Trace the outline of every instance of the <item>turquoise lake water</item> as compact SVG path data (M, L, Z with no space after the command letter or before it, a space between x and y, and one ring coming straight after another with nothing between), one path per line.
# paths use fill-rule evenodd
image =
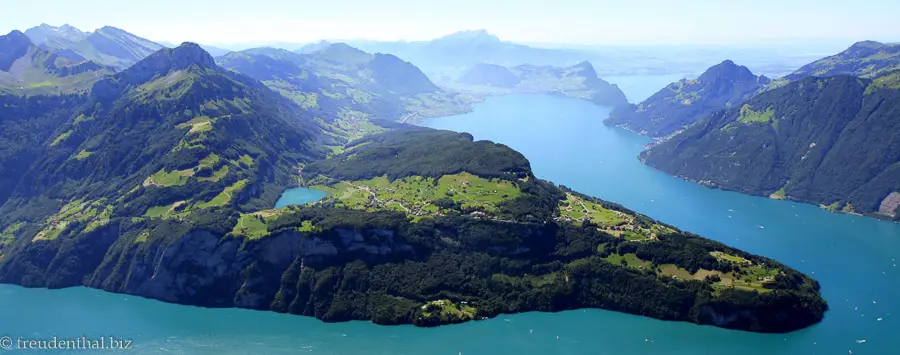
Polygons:
M900 311L900 268L894 266L900 255L900 224L831 213L811 205L765 199L710 189L674 178L639 163L635 158L649 139L601 124L609 110L576 100L540 95L518 95L490 99L478 105L473 113L429 120L422 125L473 133L476 139L490 139L510 146L526 154L538 176L617 203L679 227L782 262L819 279L831 307L822 323L790 334L755 334L591 309L556 313L530 313L502 316L491 320L427 329L408 326L389 327L360 322L325 324L312 318L246 310L187 307L82 288L58 290L28 289L0 284L0 303L5 307L0 319L0 335L46 338L52 336L113 336L134 338L134 353L211 354L437 354L667 354L686 355L719 354L849 354L900 354Z
M319 190L300 187L287 189L285 190L275 205L276 208L280 208L289 205L302 205L308 203L317 201L327 195L327 192Z

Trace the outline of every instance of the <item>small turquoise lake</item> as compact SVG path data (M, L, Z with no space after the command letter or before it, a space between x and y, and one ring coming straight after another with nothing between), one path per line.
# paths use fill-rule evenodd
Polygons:
M790 334L756 334L592 309L553 313L528 313L502 316L489 320L427 329L410 326L379 326L364 322L326 324L312 318L241 309L207 309L166 303L83 288L47 290L0 284L0 301L6 312L0 319L0 335L32 337L113 335L134 338L134 354L317 354L414 355L424 354L471 355L513 354L671 355L849 354L900 354L900 281L900 224L828 212L812 205L773 200L706 188L668 175L641 164L636 158L648 138L601 124L609 110L578 100L542 95L515 95L487 99L468 114L427 120L421 125L470 133L477 139L490 139L521 151L531 162L536 176L615 202L675 226L784 263L818 279L831 308L822 323ZM300 204L316 192L288 190L282 204Z
M301 187L298 187L285 190L275 205L275 208L280 208L289 205L301 205L317 201L321 199L327 195L327 192L319 190Z

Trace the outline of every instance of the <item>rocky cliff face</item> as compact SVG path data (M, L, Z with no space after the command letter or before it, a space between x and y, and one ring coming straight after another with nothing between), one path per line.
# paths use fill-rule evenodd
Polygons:
M488 262L489 255L506 258L504 263L519 261L542 252L518 241L505 247L490 246L472 255L429 251L403 226L384 228L337 227L324 231L309 233L287 230L254 241L201 229L193 230L177 238L150 238L140 229L153 226L121 221L73 240L35 242L0 264L0 282L16 283L31 287L65 287L81 285L177 303L211 307L235 307L275 311L316 317L325 321L370 320L380 324L412 323L428 326L465 321L477 316L493 316L500 312L518 312L528 310L555 311L585 307L596 307L641 314L658 310L609 298L593 296L591 289L613 287L648 289L663 287L646 277L629 278L627 269L589 258L569 269L565 283L570 286L555 285L557 301L526 306L518 300L504 306L468 293L497 281L482 280L478 270L467 276L458 272L470 262ZM740 301L695 299L690 289L671 288L668 293L677 306L656 317L673 320L685 320L729 328L771 332L791 331L819 318L811 315L825 310L768 294L761 299L746 296ZM410 283L421 283L437 295L451 292L467 298L479 311L475 314L456 314L448 318L434 318L414 295L391 290ZM464 230L437 228L425 239L467 244ZM513 227L532 235L523 239L539 241L555 230L541 227ZM527 297L547 297L548 289ZM510 291L509 286L496 285L501 293ZM411 269L425 273L417 277ZM458 282L465 286L449 286Z
M124 245L115 246L95 271L85 276L84 285L114 292L132 294L178 303L217 307L236 307L258 309L270 309L280 286L281 277L292 263L299 263L301 267L326 265L349 255L373 260L393 255L404 256L412 252L410 245L393 241L394 231L377 229L363 231L344 228L333 231L341 237L335 241L294 231L279 233L258 241L248 242L241 238L225 237L206 231L194 231L175 241L165 242L136 243L132 240L123 240ZM367 242L367 236L379 235L381 243Z

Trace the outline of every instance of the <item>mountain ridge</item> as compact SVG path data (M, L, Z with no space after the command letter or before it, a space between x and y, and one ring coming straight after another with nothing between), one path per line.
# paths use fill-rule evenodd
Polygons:
M324 107L342 112L337 118L325 118L330 121L342 121L356 128L356 123L347 123L362 116L389 121L459 113L469 109L469 100L440 89L414 65L390 54L371 54L343 43L333 43L305 54L270 48L258 48L232 53L217 59L225 68L244 73L262 81L286 97L307 108Z
M598 77L593 65L585 60L569 67L540 66L527 64L508 68L500 65L483 63L470 68L453 83L446 84L451 88L464 92L482 95L498 95L514 93L547 93L582 99L602 106L615 107L627 104L627 99L619 87Z
M83 32L71 26L64 28L44 24L26 30L26 34L31 33L33 41L46 50L54 52L71 60L89 60L121 70L130 66L164 46L118 28L110 26L104 26L92 32Z
M893 219L897 216L896 206L888 203L894 192L899 191L897 169L900 157L893 148L900 144L900 127L894 118L900 103L899 71L883 77L863 79L847 75L824 77L808 77L758 95L740 107L716 113L680 134L645 151L640 157L648 164L672 174L726 189L757 195L791 199L824 205L831 209Z
M8 34L0 37L0 89L9 92L20 94L75 92L85 90L90 87L92 83L104 75L111 74L113 69L91 61L73 61L38 47L22 31L14 30Z
M700 120L713 112L738 105L766 88L772 80L764 76L756 76L747 68L736 64L730 60L726 60L711 67L694 80L683 79L667 86L639 104L620 107L612 112L603 122L608 125L618 126L656 138L669 136Z
M786 76L785 79L793 81L812 76L831 76L845 74L869 78L877 77L891 71L900 69L900 44L888 44L875 41L862 41L855 43L845 50L837 54L829 56L805 65L791 74Z

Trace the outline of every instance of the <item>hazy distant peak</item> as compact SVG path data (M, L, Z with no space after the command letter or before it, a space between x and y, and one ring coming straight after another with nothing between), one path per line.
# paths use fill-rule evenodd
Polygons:
M307 54L322 50L326 48L333 43L325 40L320 40L319 42L308 44L299 49L297 52L304 54Z
M434 41L462 41L469 42L492 43L500 42L499 38L491 34L483 29L478 30L472 30L462 31L447 35L437 39Z
M326 49L331 50L338 50L357 51L362 52L362 51L343 42L338 42L334 43L331 43L327 45Z
M574 65L574 67L582 68L587 69L593 70L594 68L592 64L588 61L582 61Z
M98 31L104 31L121 32L125 32L125 31L119 28L112 26L106 25L98 29Z
M852 45L847 49L838 55L850 56L848 57L864 57L873 55L887 48L894 47L894 46L875 41L868 40L864 41L857 42Z
M18 30L13 30L5 36L9 41L28 41L28 37L22 32Z
M864 41L860 41L855 43L848 48L850 49L854 49L854 48L858 49L865 48L875 48L873 49L881 48L886 46L886 44L879 42L870 40L866 40Z
M26 30L25 33L35 44L40 44L52 39L63 39L73 41L80 40L88 35L73 26L67 24L57 27L43 23L40 25Z
M5 36L0 36L0 71L8 71L14 62L26 54L28 50L33 44L25 34L18 30L14 30Z
M314 56L331 62L347 64L354 63L359 64L369 62L373 57L371 54L351 46L342 42L333 43L320 50L313 52Z

